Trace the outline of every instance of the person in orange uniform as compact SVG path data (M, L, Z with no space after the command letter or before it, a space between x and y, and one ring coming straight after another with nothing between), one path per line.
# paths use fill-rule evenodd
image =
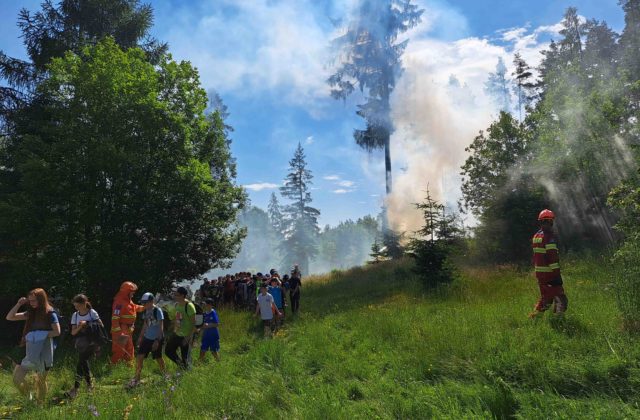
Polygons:
M529 318L534 318L548 309L553 302L555 314L562 314L566 311L568 304L568 299L563 288L563 283L560 269L557 242L553 231L553 227L555 216L551 210L546 209L541 211L538 217L540 224L540 229L532 238L534 268L541 295L535 306L534 311L529 314Z
M132 337L136 317L136 313L144 311L144 306L133 303L132 299L138 288L133 282L126 281L122 283L119 291L115 297L112 308L111 337L112 335L112 350L111 363L116 363L123 360L130 363L134 358L134 349Z

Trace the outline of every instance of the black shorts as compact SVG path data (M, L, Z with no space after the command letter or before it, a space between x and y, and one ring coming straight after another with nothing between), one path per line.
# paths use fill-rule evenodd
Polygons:
M262 322L263 320L263 324L266 328L267 327L271 326L272 320L273 319L266 319L268 320L263 319Z
M159 344L156 350L152 350L152 347L155 341L143 337L141 344L138 349L137 354L142 356L146 358L150 352L153 359L158 359L162 358L163 339L159 340Z

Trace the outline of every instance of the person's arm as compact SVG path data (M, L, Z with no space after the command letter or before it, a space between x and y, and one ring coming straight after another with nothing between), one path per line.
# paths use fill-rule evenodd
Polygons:
M206 329L218 328L219 321L216 313L214 312L212 319L213 322L207 323L201 328Z
M6 320L11 321L21 321L27 319L27 312L17 312L19 309L21 307L29 301L26 297L21 297L18 301L6 316Z
M147 328L147 326L146 322L143 322L143 325L138 338L137 342L138 346L140 346L142 342L144 335L145 332Z
M189 302L185 310L185 314L189 317L189 319L191 322L191 329L187 334L186 338L188 342L192 342L191 341L196 330L195 324L195 320L196 312L195 307L193 303ZM194 309L192 314L191 314L190 308Z
M47 336L50 338L60 336L61 332L59 321L56 314L55 313L51 313L51 331L48 332Z
M86 325L86 321L78 321L78 314L76 311L72 316L71 330L71 334L72 336L76 336L85 326Z

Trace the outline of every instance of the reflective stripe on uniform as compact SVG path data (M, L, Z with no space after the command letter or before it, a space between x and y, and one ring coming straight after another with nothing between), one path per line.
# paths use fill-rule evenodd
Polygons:
M547 273L551 273L553 271L551 267L549 266L535 266L535 272Z
M549 265L549 267L552 271L554 269L558 269L560 268L559 263L553 263Z
M542 254L546 253L546 249L544 248L539 247L535 247L534 249L533 247L533 252L536 253L542 253Z
M558 244L546 244L545 248L548 250L555 249L553 250L558 250L557 245Z
M136 317L136 315L121 315L121 318L126 319L135 319Z
M119 327L115 328L113 328L112 327L111 332L116 332L121 331L121 328Z
M536 244L538 243L542 243L543 239L544 238L538 237L534 237L533 239L533 243Z

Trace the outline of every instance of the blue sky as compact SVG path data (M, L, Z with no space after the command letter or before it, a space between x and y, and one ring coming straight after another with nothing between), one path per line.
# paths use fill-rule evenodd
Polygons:
M314 178L313 203L323 212L319 222L323 225L377 213L382 205L384 181L381 153L367 154L354 144L351 132L362 123L355 115L356 96L344 103L330 99L324 81L331 71L328 44L336 30L329 20L348 16L350 8L357 0L189 0L154 0L155 17L154 36L168 43L174 58L191 61L200 71L204 89L219 91L231 114L229 122L234 128L232 149L238 163L238 183L247 186L252 203L265 208L270 195L281 183L297 142L303 143ZM574 4L582 16L606 21L617 31L623 28L623 14L616 0L546 0L528 1L462 0L456 1L418 0L425 11L423 23L408 34L411 39L404 63L406 70L394 94L394 121L397 127L392 148L396 193L391 206L403 228L412 228L418 222L409 205L418 200L427 185L440 199L454 203L459 189L458 168L464 157L464 147L478 130L484 128L495 112L483 96L482 84L500 56L509 64L514 51L519 51L534 65L539 59L539 52L556 34L564 9ZM25 57L24 51L15 22L19 8L37 9L40 0L5 1L0 2L0 49L11 56ZM446 86L452 73L467 90L454 93Z

